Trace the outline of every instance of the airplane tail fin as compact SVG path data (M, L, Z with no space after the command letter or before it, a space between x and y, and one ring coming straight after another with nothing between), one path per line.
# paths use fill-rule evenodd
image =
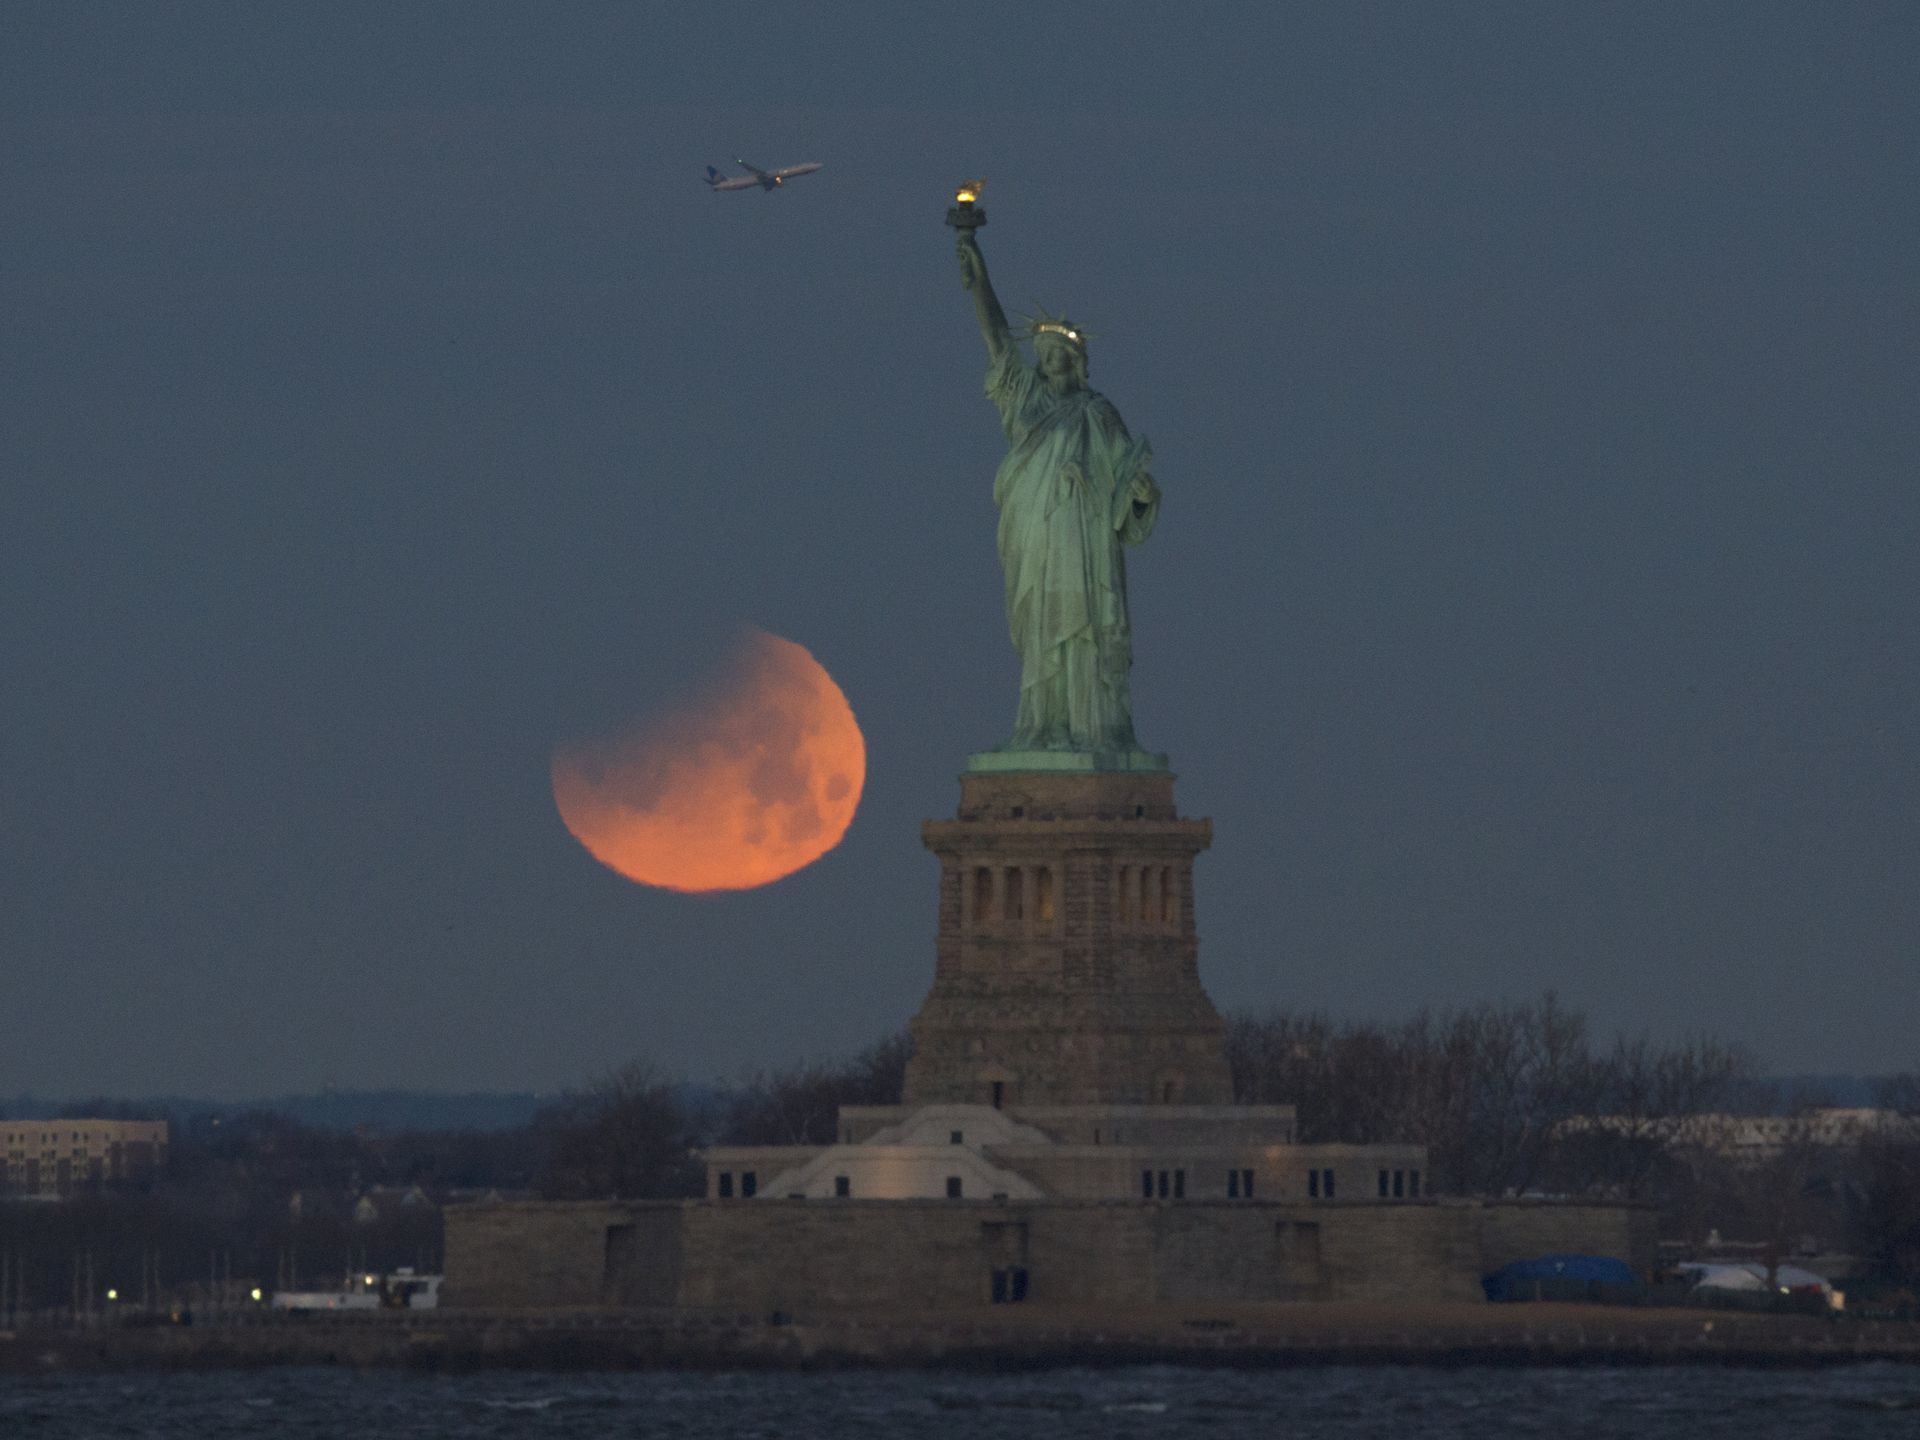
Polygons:
M716 185L721 177L716 167L710 165L706 167L706 182L711 186Z

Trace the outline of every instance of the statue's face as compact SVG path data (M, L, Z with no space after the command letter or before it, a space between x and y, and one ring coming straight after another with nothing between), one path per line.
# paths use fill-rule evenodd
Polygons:
M1050 341L1037 347L1038 368L1049 386L1058 391L1070 390L1079 387L1084 381L1084 360L1070 343L1062 341Z

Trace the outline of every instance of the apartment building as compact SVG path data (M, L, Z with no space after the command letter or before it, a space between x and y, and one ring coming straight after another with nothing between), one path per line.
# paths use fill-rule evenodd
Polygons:
M4 1140L4 1168L0 1170L0 1191L17 1197L58 1198L95 1186L138 1180L164 1167L168 1144L168 1124L164 1121L137 1121L65 1117L57 1120L0 1120L0 1140Z

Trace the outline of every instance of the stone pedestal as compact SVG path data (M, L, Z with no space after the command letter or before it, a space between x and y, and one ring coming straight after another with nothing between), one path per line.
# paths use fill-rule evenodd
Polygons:
M1232 1101L1221 1019L1198 981L1192 866L1211 838L1210 821L1179 818L1171 774L1147 764L1121 772L971 770L962 777L958 818L924 823L922 840L941 862L937 967L933 988L911 1026L916 1048L904 1081L906 1106L964 1102L1012 1107L1151 1104L1222 1105Z

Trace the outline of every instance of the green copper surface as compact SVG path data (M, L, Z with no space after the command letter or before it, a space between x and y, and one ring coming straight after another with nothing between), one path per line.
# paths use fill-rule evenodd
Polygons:
M1165 773L1169 770L1168 755L1137 750L1026 750L1004 748L970 755L967 768L974 773L1048 772L1055 773L1127 772Z
M962 229L957 239L963 286L971 291L989 359L985 393L998 411L1009 448L993 483L1008 624L1021 664L1020 694L1013 736L997 753L1021 763L985 765L988 756L972 756L969 769L1165 769L1164 756L1146 756L1135 740L1129 693L1131 646L1123 548L1146 540L1157 518L1161 494L1148 468L1153 454L1145 437L1132 438L1113 404L1088 387L1085 340L1060 321L1034 333L1034 363L1023 356L989 280L976 232ZM1062 762L1041 766L1034 757L1058 754Z

